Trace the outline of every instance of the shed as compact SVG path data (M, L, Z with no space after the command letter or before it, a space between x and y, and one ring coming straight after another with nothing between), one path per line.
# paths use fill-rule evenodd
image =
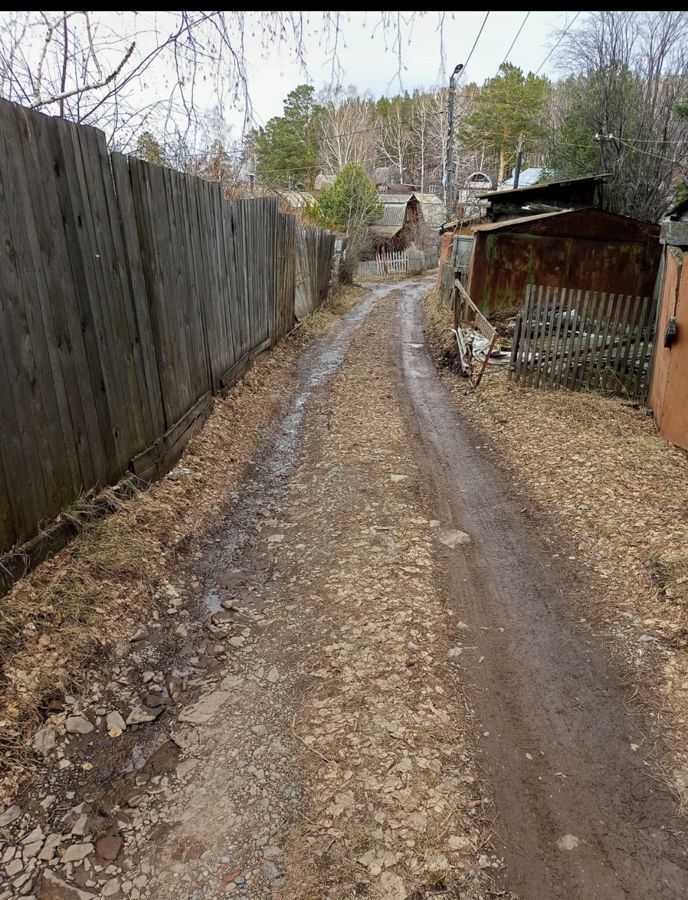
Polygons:
M660 256L659 225L593 208L552 212L476 227L467 288L470 296L484 311L491 312L501 308L511 308L522 304L527 283L557 287L648 296L654 296Z
M418 202L420 207L420 213L423 223L438 232L443 224L445 217L445 206L441 198L435 194L429 193L422 193L416 192L414 195Z
M479 195L479 199L488 202L488 211L487 218L494 222L534 215L559 209L578 209L601 205L601 188L609 176L605 172L593 175L519 187L515 189L493 191Z
M394 194L380 194L379 199L383 206L383 215L368 230L375 249L385 246L388 250L400 250L405 248L410 241L410 233L418 218L418 205L413 194Z

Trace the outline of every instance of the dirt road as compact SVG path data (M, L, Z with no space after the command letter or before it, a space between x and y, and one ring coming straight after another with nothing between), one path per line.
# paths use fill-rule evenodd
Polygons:
M518 897L528 900L687 897L687 859L674 802L644 763L642 746L647 724L629 704L604 647L571 603L568 588L577 570L541 538L445 393L424 345L420 300L428 281L378 285L334 328L311 343L298 363L299 389L257 456L250 478L187 568L173 575L168 611L146 626L105 679L94 707L79 711L95 727L60 735L58 758L49 756L45 779L3 824L3 866L11 883L0 897L79 898L98 896L141 898L329 898ZM64 760L100 774L82 789ZM141 702L128 713L118 692L123 684L137 691Z

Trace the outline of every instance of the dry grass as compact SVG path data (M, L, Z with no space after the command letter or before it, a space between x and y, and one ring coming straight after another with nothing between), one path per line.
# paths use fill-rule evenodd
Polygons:
M19 582L0 602L0 746L3 767L0 793L11 794L21 774L33 764L29 740L42 721L46 702L67 692L77 694L88 684L91 670L102 665L114 643L132 634L149 616L155 602L154 595L167 570L206 533L226 505L229 493L239 485L246 467L258 447L267 423L284 403L294 380L291 364L305 343L356 302L363 289L338 290L329 302L292 335L259 360L227 396L216 400L214 409L202 432L187 446L179 465L186 474L174 480L167 477L123 503L109 489L107 493L115 511L105 518L83 524L84 502L75 503L65 514L80 523L81 533L69 546Z
M336 285L322 306L302 323L301 328L307 333L311 333L322 328L337 317L342 315L352 308L365 292L364 288L359 285Z
M514 483L536 501L551 524L557 543L581 560L592 574L595 588L586 598L596 617L614 639L615 647L639 674L638 687L653 710L673 732L675 752L672 780L685 799L688 795L688 759L684 751L688 729L686 718L688 702L688 503L688 457L659 436L652 418L622 400L594 393L527 388L508 380L504 371L491 371L476 392L468 391L464 380L445 369L445 381L468 419L479 427L513 473ZM450 347L449 312L432 293L426 297L429 342L437 359L447 356Z

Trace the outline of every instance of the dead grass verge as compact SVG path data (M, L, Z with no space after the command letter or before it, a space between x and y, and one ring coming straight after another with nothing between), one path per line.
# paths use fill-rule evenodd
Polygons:
M535 500L551 524L556 543L585 564L595 588L586 592L585 601L636 677L634 687L657 723L669 729L674 759L659 762L685 803L688 799L688 720L688 470L688 457L659 436L652 418L622 400L593 393L528 388L508 380L505 371L490 371L477 392L468 391L464 380L444 369L445 383L468 419L480 429L491 446L498 449L513 477L514 485ZM450 314L432 291L425 299L429 345L438 362L451 356Z
M200 540L225 506L230 493L237 488L268 423L284 403L294 382L291 365L305 344L349 308L365 291L361 288L336 289L326 303L296 331L268 353L262 356L225 398L216 398L214 409L202 432L189 443L175 472L124 502L112 503L116 510L105 518L83 523L77 503L69 514L79 520L80 533L70 545L17 583L0 602L0 750L2 757L0 792L6 796L15 790L19 777L34 765L29 738L44 720L49 702L68 693L78 695L118 641L133 634L154 606L156 589L168 569Z

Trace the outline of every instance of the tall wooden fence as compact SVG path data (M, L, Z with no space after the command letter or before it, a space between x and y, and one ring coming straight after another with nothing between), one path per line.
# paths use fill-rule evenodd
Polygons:
M107 151L103 133L0 102L0 551L29 538L83 492L112 483L129 470L148 480L166 467L207 412L214 393L233 384L252 357L284 335L294 325L297 277L312 286L309 305L321 302L327 287L335 238L319 229L298 229L293 217L279 213L276 199L225 201L219 185ZM296 253L299 242L318 247L316 253Z
M547 385L572 389L591 388L643 400L647 393L655 330L656 302L652 298L528 285L525 304L516 322L510 367L514 377L533 386Z
M329 286L330 267L332 262L335 248L335 235L319 229L307 228L297 228L295 236L296 283L295 306L295 313L298 320L302 320L322 303L327 294Z

